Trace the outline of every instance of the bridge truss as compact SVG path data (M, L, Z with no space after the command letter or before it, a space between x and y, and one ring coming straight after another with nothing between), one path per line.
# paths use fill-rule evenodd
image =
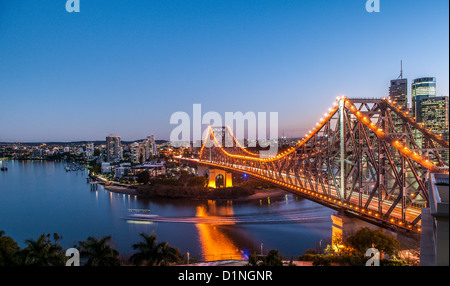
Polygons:
M429 202L427 180L429 172L448 173L448 157L442 155L449 147L448 141L426 129L399 106L387 98L379 99L353 99L341 98L304 138L298 141L296 146L289 148L271 157L265 157L244 147L233 135L228 127L211 127L199 153L198 163L232 171L242 172L318 202L336 209L340 209L388 226L419 232L421 228L421 208L426 207ZM231 144L224 144L226 138Z

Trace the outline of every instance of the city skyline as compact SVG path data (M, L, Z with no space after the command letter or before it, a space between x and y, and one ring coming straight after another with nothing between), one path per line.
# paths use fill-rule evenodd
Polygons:
M279 136L302 137L314 124L339 95L350 97L384 97L388 95L390 81L397 78L403 60L403 78L408 78L408 96L411 103L411 84L415 78L436 77L436 96L449 96L448 71L448 2L402 1L381 1L381 13L367 13L363 1L334 1L325 5L320 1L306 1L283 3L273 1L179 2L168 3L128 1L126 5L117 1L109 1L107 5L90 1L82 1L81 13L67 13L63 4L56 2L26 1L3 1L0 5L0 47L0 91L2 103L0 142L62 142L103 140L109 134L119 134L124 141L140 140L152 132L158 140L168 140L174 126L169 123L171 114L181 111L192 114L192 104L202 104L204 112L279 112Z

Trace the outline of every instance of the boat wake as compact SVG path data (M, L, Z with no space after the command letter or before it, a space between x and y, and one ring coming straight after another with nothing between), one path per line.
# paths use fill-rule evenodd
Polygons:
M236 215L230 216L206 216L184 217L165 217L152 214L132 214L128 215L127 219L130 220L155 222L178 223L205 224L250 224L291 223L307 223L330 222L330 215L308 215L301 211L295 212L290 211L285 213L257 214Z

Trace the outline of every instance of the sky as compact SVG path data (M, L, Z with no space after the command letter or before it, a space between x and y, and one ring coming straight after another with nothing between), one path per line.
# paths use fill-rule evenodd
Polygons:
M168 140L171 132L177 125L170 125L171 114L180 111L188 113L192 119L193 104L201 104L202 112L214 111L223 115L227 112L278 112L279 133L288 137L300 137L313 126L340 94L349 97L384 97L388 95L389 82L400 74L400 61L403 60L403 74L410 86L413 79L426 76L437 77L437 95L449 95L449 0L380 0L380 13L367 13L364 0L100 0L80 0L80 12L67 13L65 0L0 0L0 142L46 142L104 140L108 134L117 134L127 141L142 139L151 134L157 139Z

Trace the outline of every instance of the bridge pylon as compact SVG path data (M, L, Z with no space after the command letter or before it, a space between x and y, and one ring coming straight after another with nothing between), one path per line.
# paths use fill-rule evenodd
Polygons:
M231 187L233 186L232 179L232 173L226 171L221 169L215 168L210 168L205 166L199 165L198 168L198 175L201 176L207 176L208 178L207 184L209 188Z

